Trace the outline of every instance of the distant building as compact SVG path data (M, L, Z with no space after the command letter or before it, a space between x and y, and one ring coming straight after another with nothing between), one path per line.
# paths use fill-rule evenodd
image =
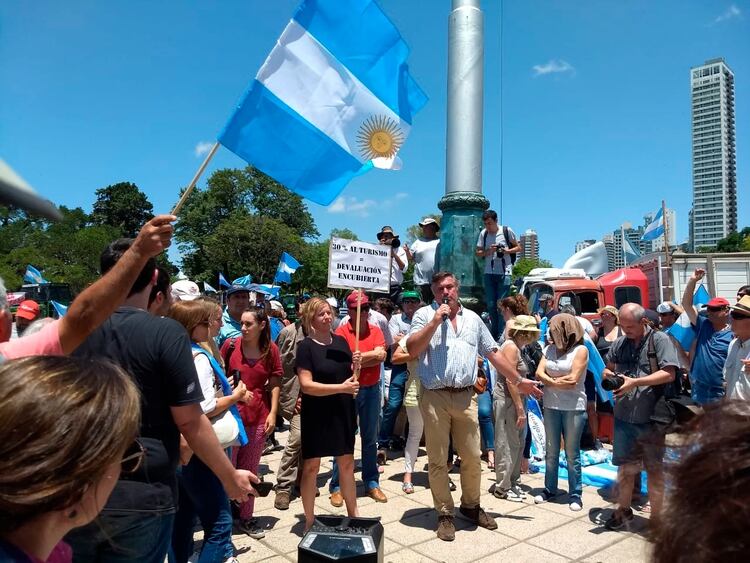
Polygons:
M588 247L593 245L596 241L595 239L587 239L580 241L576 242L575 247L575 251L576 253Z
M607 253L608 263L608 271L612 271L616 269L615 262L615 248L614 237L612 233L608 233L602 236L602 241L605 247ZM621 245L620 247L620 255L621 253Z
M533 260L539 259L539 246L537 233L531 229L527 229L520 237L521 252L520 253L519 258L535 259Z
M693 175L693 196L691 238L691 247L696 250L702 247L713 248L719 240L737 230L737 200L735 134L734 74L722 58L708 60L705 64L691 69L692 145Z

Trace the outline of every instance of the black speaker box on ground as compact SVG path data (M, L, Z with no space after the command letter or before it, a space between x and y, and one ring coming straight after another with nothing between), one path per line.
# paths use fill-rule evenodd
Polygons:
M378 518L353 518L338 516L320 516L315 519L313 526L304 536L298 547L298 563L306 563L336 561L378 563L383 563L383 527Z

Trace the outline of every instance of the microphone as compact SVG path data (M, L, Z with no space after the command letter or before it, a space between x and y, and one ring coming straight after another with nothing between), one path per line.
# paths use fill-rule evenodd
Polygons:
M449 299L446 297L445 296L442 300L442 304L447 304L449 303ZM442 315L443 321L449 320L448 319L448 314L444 314Z

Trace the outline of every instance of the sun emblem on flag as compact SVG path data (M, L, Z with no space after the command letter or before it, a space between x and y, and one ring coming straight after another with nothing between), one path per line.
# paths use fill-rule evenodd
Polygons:
M403 133L396 122L388 116L379 115L370 117L363 122L357 134L357 141L360 152L364 158L371 160L377 157L381 157L390 158L394 157L404 142L404 137Z

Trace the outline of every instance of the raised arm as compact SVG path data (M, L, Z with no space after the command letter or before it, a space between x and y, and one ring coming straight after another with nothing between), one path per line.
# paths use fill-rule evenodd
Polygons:
M701 268L697 268L687 282L682 296L681 305L688 317L692 325L696 325L698 313L693 303L693 298L696 285L705 275L705 270Z
M141 230L132 245L122 256L112 269L80 294L71 304L66 315L60 320L59 337L63 353L68 354L75 350L94 330L110 316L128 295L137 278L149 259L156 256L170 246L173 229L172 222L177 218L172 215L159 215L150 220Z

